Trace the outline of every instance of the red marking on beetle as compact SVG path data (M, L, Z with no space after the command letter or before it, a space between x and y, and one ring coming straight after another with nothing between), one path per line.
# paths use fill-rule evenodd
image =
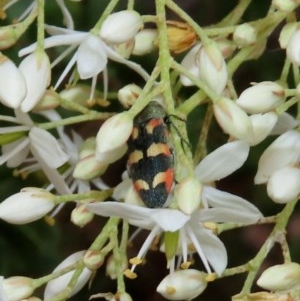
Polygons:
M174 173L172 168L170 168L164 172L160 172L156 174L154 178L152 183L152 187L154 188L158 185L162 183L164 183L166 191L169 193L171 189L173 182Z
M159 118L154 118L150 120L149 121L146 126L147 127L145 127L148 134L153 134L153 130L158 126L164 123L163 119Z
M147 182L143 180L138 180L133 183L133 184L136 191L139 192L141 190L149 190L149 186Z

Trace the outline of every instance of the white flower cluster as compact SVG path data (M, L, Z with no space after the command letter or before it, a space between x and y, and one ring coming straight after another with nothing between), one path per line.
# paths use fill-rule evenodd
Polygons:
M38 301L42 299L33 296L35 290L46 283L43 299L54 301L65 300L76 294L93 278L94 272L105 263L107 274L118 281L117 293L99 293L90 298L102 297L107 300L132 301L125 289L121 274L135 279L137 266L142 263L153 244L159 244L159 250L165 254L169 273L158 285L157 292L169 300L191 300L200 295L211 281L223 276L229 262L226 247L218 235L225 224L235 227L252 225L264 219L261 211L249 201L237 195L218 189L218 182L244 166L252 147L273 140L261 153L254 184L265 184L269 198L278 204L295 203L300 195L299 82L294 89L288 89L282 81L263 81L253 84L238 95L233 84L231 63L241 50L250 49L249 56L255 59L264 49L259 40L261 33L255 23L230 26L231 38L216 39L203 34L203 28L196 29L179 22L162 22L161 16L143 16L131 9L114 12L110 6L96 25L88 32L74 30L74 22L64 0L56 0L64 19L65 28L44 24L36 42L18 52L20 57L26 56L18 66L7 56L0 52L0 105L5 109L0 118L0 165L5 165L24 177L29 173L42 171L47 179L42 187L27 187L0 202L0 220L17 225L31 223L48 215L55 216L66 202L72 201L76 204L70 219L76 226L83 227L92 221L95 214L110 218L91 247L68 256L49 275L36 279L20 276L0 278L0 301ZM145 152L138 149L139 160L150 157L149 162L157 155L170 157L154 133L160 125L155 117L137 125L135 117L152 100L162 104L170 118L192 111L201 101L201 94L210 107L215 120L229 140L208 153L204 146L201 159L194 164L191 150L184 146L186 137L180 137L182 128L175 123L170 125L170 133L158 133L167 136L174 149L174 178L171 189L164 188L169 195L163 208L147 208L127 172L123 173L122 180L116 187L110 188L100 178L110 166L128 152L127 142L135 133L136 127L140 127L150 141L141 141L155 146L155 155L149 149ZM300 268L298 263L290 262L268 268L256 282L263 288L279 294L299 289ZM104 109L110 102L108 60L122 64L134 71L146 82L143 88L134 83L129 83L114 93L125 110L114 114ZM286 50L287 64L300 67L300 33L297 23L290 23L283 27L279 39L280 47ZM123 243L116 243L120 236L117 232L119 220L138 229L129 240L134 239L141 229L148 231L148 235L135 257L127 260ZM17 21L15 29L15 41L6 27L5 36L9 40L0 49L11 47L38 15L37 23L40 27L42 1L34 1ZM83 122L105 120L97 132L84 139L74 130L68 132L65 125ZM201 92L184 101L179 92L177 96L181 105L175 106L171 98L173 85L165 70L174 70L175 89L186 91L195 85ZM143 56L158 50L159 54L156 65L150 75L143 67L132 60L131 55ZM292 1L273 0L272 5L274 11L288 14L298 6ZM74 52L55 84L50 80L55 66ZM62 46L68 47L52 62L46 51L51 48L60 51ZM199 256L204 268L200 271L193 266L193 256ZM179 65L172 54L187 51ZM156 168L160 179L167 177L158 162ZM158 28L144 28L145 20L151 20ZM97 89L100 73L103 77L103 88L101 94ZM72 73L65 89L59 88L69 73ZM65 117L58 108L68 109L71 116ZM91 89L81 84L91 78ZM4 11L18 1L8 1ZM298 102L298 120L293 109ZM173 1L165 1L176 12L177 8L172 6ZM158 10L164 1L157 1ZM44 30L50 35L44 38ZM110 195L112 199L104 201Z

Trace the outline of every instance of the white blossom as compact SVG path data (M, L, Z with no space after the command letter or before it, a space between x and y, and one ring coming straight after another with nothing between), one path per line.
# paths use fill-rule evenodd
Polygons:
M288 59L293 63L298 66L300 66L300 31L299 29L294 32L289 40L289 41L286 48L286 53Z
M12 301L19 301L31 296L34 291L33 282L34 280L30 278L26 277L18 276L13 276L15 277L10 277L5 279L2 281L2 285L4 292L5 295L3 300L1 298L1 301L5 301L5 300Z
M244 199L226 192L220 191L207 185L204 185L201 196L201 201L204 207L195 209L191 214L186 214L179 210L168 208L160 208L152 209L140 206L139 207L135 201L134 204L115 202L107 202L88 204L87 206L90 211L96 214L104 216L119 216L125 219L128 219L131 224L151 231L139 252L136 258L143 258L150 247L152 240L158 235L163 232L179 232L179 243L183 260L187 262L188 250L188 244L192 243L196 251L202 260L207 271L211 272L210 266L215 270L217 274L221 274L225 268L227 263L227 257L226 250L223 244L215 234L211 230L207 229L202 226L204 222L225 222L252 223L257 221L262 216L258 209ZM249 151L249 146L246 142L240 141L236 141L221 147L209 155L201 162L195 171L196 176L200 183L209 183L227 176L242 165L246 159ZM116 190L117 196L121 199L128 198L127 193L135 198L133 189L131 189L132 185L129 180L124 180ZM135 264L131 269L134 270Z
M237 26L233 33L233 39L235 42L239 47L243 47L255 44L257 40L257 30L251 25L247 23L244 23Z

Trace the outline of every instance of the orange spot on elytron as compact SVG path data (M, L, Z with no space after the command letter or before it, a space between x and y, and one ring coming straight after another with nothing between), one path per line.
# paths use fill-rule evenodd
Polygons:
M136 191L139 192L141 190L149 190L149 186L147 182L143 180L138 180L133 183L133 184Z
M173 169L170 168L164 172L161 172L155 175L152 185L153 187L154 188L161 183L163 183L165 184L165 188L168 193L171 189L173 182Z
M142 159L143 159L143 152L138 150L136 150L131 153L130 154L128 160L128 164L130 165L134 164L138 162Z
M153 132L154 128L155 128L163 123L163 120L159 118L160 119L154 118L150 120L147 124L145 128L146 128L146 132L149 134L153 134Z
M133 140L136 140L138 138L139 132L138 128L134 127L133 126L132 134L133 135L131 135Z
M147 156L150 157L154 157L158 155L163 154L169 157L171 156L171 154L170 149L168 145L163 143L152 143L147 150Z

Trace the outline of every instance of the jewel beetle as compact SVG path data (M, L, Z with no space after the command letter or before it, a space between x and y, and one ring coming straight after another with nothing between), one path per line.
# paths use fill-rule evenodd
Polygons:
M169 133L166 113L162 105L155 101L151 101L134 119L134 124L132 133L128 143L129 154L127 163L129 175L133 182L134 188L146 206L152 208L163 207L166 201L172 186L174 180L173 157L172 149L169 143Z

